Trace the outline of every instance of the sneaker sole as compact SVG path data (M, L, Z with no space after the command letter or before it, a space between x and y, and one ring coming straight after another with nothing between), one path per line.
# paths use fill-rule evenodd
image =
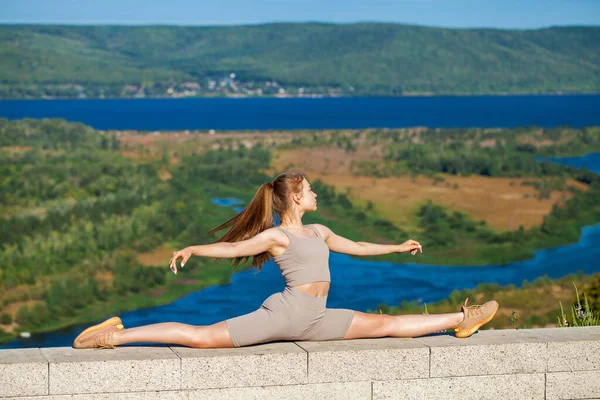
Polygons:
M489 317L477 323L471 327L467 329L458 331L454 331L456 332L455 336L459 338L466 338L470 336L476 332L481 326L487 323L493 319L495 315L499 308L499 305L496 305L496 307Z
M121 325L122 328L122 322L120 318L118 317L112 317L97 325L95 325L86 329L80 334L75 338L74 343L75 344L79 338L90 332L109 326L117 325Z

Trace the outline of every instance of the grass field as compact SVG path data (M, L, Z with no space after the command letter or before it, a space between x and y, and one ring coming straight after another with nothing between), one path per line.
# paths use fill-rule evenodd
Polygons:
M152 267L157 266L163 266L166 268L168 267L168 263L173 254L173 252L179 249L174 249L165 244L148 252L138 254L136 258L140 265Z
M276 146L290 142L293 138L293 133L288 131L274 132L249 131L237 132L221 132L212 134L207 131L158 131L145 134L135 131L114 131L118 137L121 144L121 155L140 161L161 159L166 152L169 156L171 163L177 163L182 156L188 156L194 153L199 154L209 149L213 150L230 146L236 148L241 145L251 147L258 143L267 146Z
M353 201L364 204L370 201L374 204L374 210L383 217L409 230L416 229L414 216L419 205L429 200L467 214L476 220L484 220L491 226L500 230L516 230L521 225L526 228L542 224L544 216L550 212L554 204L562 202L571 197L569 190L553 191L549 199L537 199L537 188L522 183L532 181L538 178L509 178L474 176L459 176L440 174L435 179L427 176L382 178L353 176L351 172L352 161L362 160L369 155L364 152L348 153L340 149L330 148L301 148L290 150L276 151L273 163L273 169L279 172L293 167L307 173L309 180L319 179L335 187L338 192L347 193ZM566 184L581 190L587 190L587 185L569 179Z

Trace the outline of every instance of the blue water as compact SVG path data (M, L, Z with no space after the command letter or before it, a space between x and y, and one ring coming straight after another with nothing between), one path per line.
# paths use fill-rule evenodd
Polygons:
M212 198L211 201L212 203L222 207L228 207L236 205L243 204L243 201L239 199L233 198Z
M233 206L234 211L238 213L242 211L245 208L242 206L238 206L238 205L243 203L243 201L239 199L233 198L214 198L210 200L215 204L224 207L231 207Z
M593 172L600 173L600 153L590 153L586 155L579 157L553 157L545 158L545 160L562 164L578 168L584 168L584 167Z
M545 127L565 125L576 127L591 125L600 125L600 95L538 96L463 96L324 98L319 99L295 98L284 99L268 98L140 99L98 100L0 100L0 117L11 119L56 117L72 121L79 121L98 129L174 130L191 129L225 129L229 130L272 129L329 129L383 127L395 128L412 126L443 127L510 127L535 125Z

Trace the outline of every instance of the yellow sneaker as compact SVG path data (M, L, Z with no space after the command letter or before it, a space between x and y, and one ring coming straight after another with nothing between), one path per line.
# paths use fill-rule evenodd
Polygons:
M79 335L75 339L73 343L73 347L78 349L91 348L109 348L113 349L117 347L112 343L112 336L115 331L124 328L121 319L118 317L111 317L103 322L86 329Z
M497 301L493 300L489 301L482 305L467 306L468 298L467 298L461 307L464 315L464 318L462 322L454 328L456 337L461 338L467 338L477 331L481 326L493 319L499 307Z

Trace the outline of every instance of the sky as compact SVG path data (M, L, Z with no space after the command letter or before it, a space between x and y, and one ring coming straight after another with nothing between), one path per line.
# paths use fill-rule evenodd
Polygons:
M600 0L0 0L0 23L95 24L145 25L150 24L173 25L227 25L258 24L276 22L330 22L335 23L372 22L390 22L416 25L459 28L489 27L494 28L529 29L561 25L600 25Z

